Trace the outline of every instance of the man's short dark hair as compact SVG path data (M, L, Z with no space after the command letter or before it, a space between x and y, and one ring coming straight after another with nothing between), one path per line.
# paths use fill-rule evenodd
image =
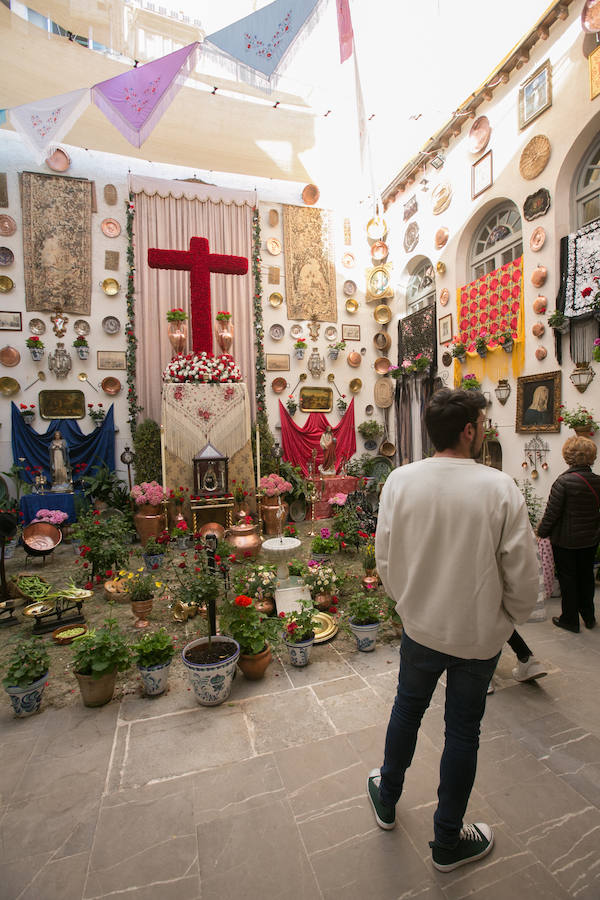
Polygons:
M425 419L427 430L436 450L440 452L453 448L458 444L460 434L468 423L477 425L480 410L485 409L487 404L484 396L480 391L472 390L452 390L448 388L442 388L433 394L425 412Z

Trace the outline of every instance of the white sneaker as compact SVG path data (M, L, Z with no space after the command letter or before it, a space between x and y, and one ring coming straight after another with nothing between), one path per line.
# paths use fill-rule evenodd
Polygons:
M516 667L512 671L513 678L520 682L536 680L547 675L547 670L532 656L525 662L519 661Z
M487 695L491 695L495 693L495 688L493 678L492 678L489 683L487 689Z

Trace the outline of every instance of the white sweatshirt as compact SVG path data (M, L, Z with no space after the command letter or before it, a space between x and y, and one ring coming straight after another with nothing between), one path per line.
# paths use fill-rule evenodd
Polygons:
M382 489L375 543L378 573L388 594L394 601L408 636L419 643L440 652L463 658L487 659L493 657L512 633L514 625L526 621L536 602L538 591L538 567L535 538L529 522L523 496L511 477L497 470L464 458L433 457L394 469Z

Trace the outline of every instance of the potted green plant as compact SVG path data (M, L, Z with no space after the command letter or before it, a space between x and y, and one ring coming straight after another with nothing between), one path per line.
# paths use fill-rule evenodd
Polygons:
M173 638L169 635L165 628L161 627L158 631L144 633L137 642L132 645L131 649L134 655L134 659L141 677L145 693L151 696L158 696L166 691L170 667L175 650Z
M20 403L19 410L21 417L25 423L25 424L30 425L32 424L36 414L35 410L36 408L35 403L28 404Z
M362 558L362 566L364 571L367 576L371 576L375 574L376 568L375 546L373 540L368 540L363 549Z
M127 576L129 580L128 586L129 600L131 604L131 608L136 620L135 627L140 628L147 627L148 623L147 618L152 611L155 589L162 587L162 583L155 581L154 576L147 574L143 574L143 568Z
M40 707L48 673L50 659L42 639L33 638L28 640L23 640L16 644L8 658L3 683L6 692L9 696L15 715L21 718L29 716L38 711Z
M166 314L167 322L176 322L178 323L187 321L188 317L182 308L173 308L168 310Z
M205 553L201 551L195 554L199 557L193 561L193 565L183 558L171 569L174 576L171 588L174 601L181 604L194 615L199 612L207 614L209 603L219 595L221 584L220 576L210 571Z
M84 706L95 707L104 705L112 699L116 682L117 672L128 670L131 661L130 650L125 633L120 628L116 619L108 617L100 628L90 630L82 636L75 638L72 645L74 653L72 666L78 682Z
M555 332L562 334L568 333L570 326L570 321L561 310L557 309L548 317L548 325L555 330Z
M330 529L326 527L322 527L319 535L314 538L311 547L311 555L313 559L322 562L327 560L332 555L339 551L339 540L332 534Z
M111 506L116 496L120 496L121 491L126 487L124 483L115 472L108 467L105 463L92 466L89 470L90 474L82 477L81 481L85 498L91 503L95 504L97 508Z
M462 379L460 385L460 390L481 390L481 384L474 374L470 373L465 375Z
M381 599L374 590L372 589L354 593L348 602L345 614L348 626L355 636L358 650L362 652L372 652L375 648L378 630L382 620L383 612Z
M366 440L372 440L381 436L384 430L383 426L374 419L366 420L360 423L357 429L359 433Z
M164 529L157 538L149 537L143 549L143 558L145 566L149 570L155 570L162 566L169 549L171 538L168 531Z
M100 428L106 416L106 411L103 404L100 401L98 404L88 403L88 414L94 423L95 428Z
M574 430L578 435L585 436L590 436L600 429L600 425L595 420L592 413L585 408L580 403L575 410L566 410L565 404L560 403L561 414L558 418L558 422L563 422Z
M304 667L309 663L312 648L314 641L314 629L313 618L315 610L313 605L303 598L298 601L301 608L298 610L279 614L282 625L284 642L288 650L290 662L294 667Z
M306 349L306 341L303 337L296 340L293 346L296 359L303 359Z
M89 346L87 339L83 335L79 335L73 342L72 346L77 350L78 357L83 360L87 359L90 351Z
M322 611L327 611L332 605L332 596L335 592L338 582L338 576L331 566L324 564L309 566L307 571L303 578L304 583L309 586L315 607Z
M452 343L451 350L452 356L460 362L464 363L466 359L466 347L464 343L456 336L455 336Z
M38 336L34 335L26 338L26 345L30 350L31 357L35 361L41 360L44 353L44 344Z
M487 336L480 335L475 338L475 347L476 351L481 358L485 358L487 354Z
M286 407L288 412L290 416L294 416L296 412L298 407L297 403L291 394L286 401Z
M252 598L242 593L231 600L227 600L221 608L219 617L221 633L231 636L240 646L238 665L247 679L252 680L262 679L272 657L270 643L277 639L280 629L278 620L266 616L258 611Z
M342 414L346 412L348 405L347 401L345 400L345 396L343 393L337 400L336 404L338 412Z
M73 538L80 543L79 553L84 575L88 577L86 587L92 587L92 581L95 576L98 580L107 572L124 568L129 556L128 547L128 527L125 518L118 514L103 516L96 508L85 513L80 514L78 520L72 527Z
M347 341L343 340L336 343L328 344L328 354L330 359L335 360L338 358L340 351L345 350Z

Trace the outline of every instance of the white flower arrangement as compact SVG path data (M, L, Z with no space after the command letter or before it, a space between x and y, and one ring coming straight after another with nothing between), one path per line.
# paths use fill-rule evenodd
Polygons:
M197 354L190 354L177 356L170 362L163 372L162 376L163 382L188 383L225 383L238 382L242 381L242 375L232 356L225 354L214 357L203 351Z
M304 580L314 594L330 593L335 590L338 580L336 573L331 566L322 564L317 566L309 566L309 572L304 576Z

